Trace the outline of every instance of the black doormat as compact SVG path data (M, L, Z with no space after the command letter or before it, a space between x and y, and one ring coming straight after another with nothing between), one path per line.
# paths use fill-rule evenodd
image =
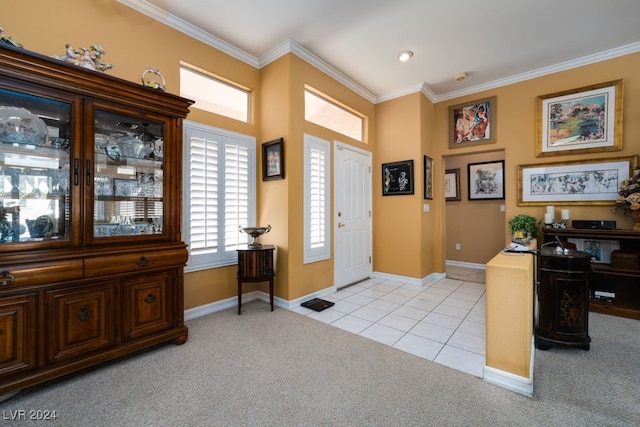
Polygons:
M315 298L308 301L301 303L301 306L317 311L321 311L334 305L334 303L329 301L324 300L317 298Z

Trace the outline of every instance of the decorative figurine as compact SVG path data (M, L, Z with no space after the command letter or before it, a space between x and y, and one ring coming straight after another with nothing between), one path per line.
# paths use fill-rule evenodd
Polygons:
M65 44L66 52L64 56L52 56L56 59L71 63L78 66L92 70L104 72L114 67L113 65L104 61L101 57L106 53L101 45L93 45L87 48L74 49L70 43Z
M142 84L147 87L158 90L165 91L166 89L165 85L166 83L164 78L161 73L159 69L153 69L150 65L142 74ZM147 74L154 74L161 79L161 83L154 80L148 80L146 77Z
M2 27L0 27L0 42L21 48L23 47L23 45L16 41L13 37L7 36L4 33L4 31Z

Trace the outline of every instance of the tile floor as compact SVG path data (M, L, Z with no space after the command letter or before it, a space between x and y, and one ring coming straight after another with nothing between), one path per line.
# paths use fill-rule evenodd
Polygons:
M482 378L485 361L486 321L485 284L448 278L421 286L381 279L368 279L321 298L334 302L334 306L319 312L300 307L294 311L329 324L443 365Z

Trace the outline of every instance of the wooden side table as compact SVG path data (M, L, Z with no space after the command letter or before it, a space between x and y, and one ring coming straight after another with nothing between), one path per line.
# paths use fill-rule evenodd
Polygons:
M238 314L241 315L242 293L242 282L260 282L269 281L269 290L271 311L274 311L274 279L275 275L274 264L274 255L275 245L263 245L258 248L247 247L242 249L237 249L238 255L238 271L237 275L238 285Z

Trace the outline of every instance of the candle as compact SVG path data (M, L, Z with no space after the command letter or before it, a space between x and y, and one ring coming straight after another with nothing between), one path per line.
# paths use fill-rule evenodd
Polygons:
M553 219L554 215L554 211L555 207L553 206L547 206L546 209L546 213L550 214L552 217Z
M545 213L544 216L545 219L544 220L545 224L551 224L553 221L553 215L549 213Z
M568 209L562 209L561 212L561 216L562 220L566 220L565 221L570 219L570 210Z

